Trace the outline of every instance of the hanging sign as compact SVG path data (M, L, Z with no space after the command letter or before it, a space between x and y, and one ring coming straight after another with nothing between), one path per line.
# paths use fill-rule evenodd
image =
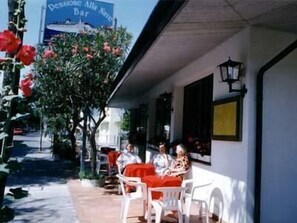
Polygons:
M103 2L95 0L47 0L44 33L43 43L48 43L51 37L62 32L66 32L77 33L84 31L89 31L97 28L102 26L109 27L113 25L113 11L114 5L111 3Z

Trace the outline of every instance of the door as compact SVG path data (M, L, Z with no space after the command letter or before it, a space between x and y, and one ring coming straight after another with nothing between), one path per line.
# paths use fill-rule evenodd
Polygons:
M267 71L264 77L263 118L263 141L261 195L261 223L271 223L294 222L296 217L297 205L297 114L297 59L297 49L283 60Z

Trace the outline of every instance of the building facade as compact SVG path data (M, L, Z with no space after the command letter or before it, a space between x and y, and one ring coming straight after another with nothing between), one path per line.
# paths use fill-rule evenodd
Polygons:
M161 139L169 142L180 141L188 143L191 168L187 175L197 183L201 180L212 180L212 187L210 211L225 222L234 223L267 222L288 222L294 219L294 210L297 210L297 188L295 184L297 172L293 165L297 162L297 150L294 142L297 123L297 103L295 99L297 92L297 37L296 22L291 15L292 7L297 7L297 1L292 1L282 4L248 1L174 1L170 3L160 0L129 56L135 60L128 60L122 71L118 83L109 102L109 106L132 108L146 107L145 124L145 152L147 160L155 150L152 144ZM241 82L234 83L234 89L246 85L247 93L229 92L228 84L221 81L219 65L230 58L243 64ZM229 108L225 100L234 102L239 110ZM169 107L157 102L170 100ZM234 130L234 137L224 137L227 135ZM169 116L161 115L163 110ZM229 126L239 124L238 128ZM234 97L241 102L233 101ZM232 120L232 115L237 117Z

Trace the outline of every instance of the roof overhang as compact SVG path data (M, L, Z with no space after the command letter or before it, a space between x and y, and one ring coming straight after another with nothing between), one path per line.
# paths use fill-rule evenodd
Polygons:
M154 86L166 79L182 68L205 54L236 33L249 26L256 26L269 28L293 33L297 33L297 0L272 1L262 0L193 0L178 0L174 1L160 0L154 9L145 26L118 75L116 81L116 85L109 101L109 107L125 107L134 99L142 95Z

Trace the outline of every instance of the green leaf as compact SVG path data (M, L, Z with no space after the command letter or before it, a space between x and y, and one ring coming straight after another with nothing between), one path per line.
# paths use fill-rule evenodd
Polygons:
M0 163L0 178L7 177L9 174L9 169L6 168L7 163L6 165L6 163L2 163L1 165Z
M0 222L7 222L13 220L15 215L14 210L6 206L5 206L1 208L0 211Z
M12 160L8 161L8 162L5 167L7 169L9 169L9 173L11 173L19 171L22 169L22 164L16 160Z
M6 95L8 96L4 96L3 99L3 100L10 101L15 98L18 98L20 96L16 95Z
M20 187L16 188L11 188L9 191L11 192L6 195L11 196L15 198L16 199L20 199L28 196L28 194L29 194L27 190L24 190Z
M30 113L27 113L23 114L17 113L15 117L14 115L11 119L12 120L19 121L27 119L30 117Z
M0 140L2 140L7 137L8 137L8 134L3 132L1 133L0 134Z

